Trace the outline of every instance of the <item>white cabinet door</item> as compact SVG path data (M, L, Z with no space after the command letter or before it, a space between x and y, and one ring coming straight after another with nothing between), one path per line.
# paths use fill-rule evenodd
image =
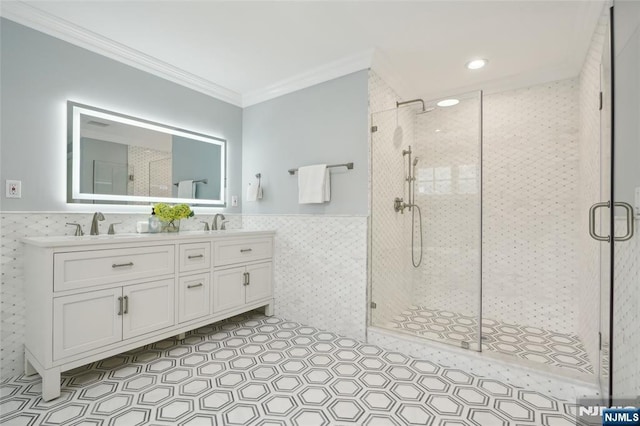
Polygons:
M245 288L244 284L245 276L245 266L222 270L214 272L213 283L213 290L212 299L213 313L219 313L223 311L243 306L245 303Z
M174 278L129 286L123 288L124 305L123 320L123 339L127 339L174 325Z
M272 262L264 263L247 266L245 271L249 274L248 279L249 284L245 287L246 291L246 297L245 302L248 304L263 299L267 298L272 296Z
M209 273L208 273L179 278L179 297L178 322L180 323L202 317L210 314L210 286Z
M107 290L95 291L57 298L53 298L53 356L56 360L84 352L101 348L105 346L122 340L122 325L120 313L120 299L122 295L122 288L116 288Z

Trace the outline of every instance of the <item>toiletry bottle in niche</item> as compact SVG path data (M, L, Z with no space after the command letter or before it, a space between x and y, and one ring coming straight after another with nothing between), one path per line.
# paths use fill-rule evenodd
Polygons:
M150 218L149 216L148 228L148 232L151 233L159 233L161 230L161 223L157 216L156 217L155 208L152 208L152 212Z

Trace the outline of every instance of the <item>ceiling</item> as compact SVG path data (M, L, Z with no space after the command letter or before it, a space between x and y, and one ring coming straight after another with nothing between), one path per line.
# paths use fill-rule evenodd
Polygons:
M74 43L242 106L248 105L371 66L403 96L429 99L474 89L494 90L519 87L578 75L603 6L601 0L569 1L376 1L324 1L312 2L256 1L178 1L49 1L3 2L3 16ZM465 63L473 57L489 58L488 67L474 72L465 69Z

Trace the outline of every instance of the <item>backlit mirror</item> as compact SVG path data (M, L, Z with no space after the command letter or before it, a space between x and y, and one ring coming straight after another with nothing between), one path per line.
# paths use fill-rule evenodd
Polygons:
M200 205L225 206L226 141L222 139L76 103L68 102L68 112L70 140L70 167L68 191L68 202L74 203L147 204L152 202L187 203Z

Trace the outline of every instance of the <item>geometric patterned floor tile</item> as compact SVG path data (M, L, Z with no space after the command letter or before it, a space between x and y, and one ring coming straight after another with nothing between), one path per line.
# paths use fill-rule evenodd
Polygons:
M190 332L184 340L167 339L62 374L62 396L54 401L43 402L40 397L40 376L20 376L5 380L0 385L0 423L4 425L92 425L115 426L154 425L214 426L225 425L463 425L541 425L574 424L568 402L491 379L477 376L458 369L450 369L429 361L416 359L313 328L252 312Z
M578 335L559 333L536 327L505 323L483 317L482 322L482 351L494 351L532 361L587 374L595 374L583 344ZM478 318L462 315L462 314L419 306L411 306L392 318L387 327L398 330L460 346L464 342L472 344L477 341L478 331Z

